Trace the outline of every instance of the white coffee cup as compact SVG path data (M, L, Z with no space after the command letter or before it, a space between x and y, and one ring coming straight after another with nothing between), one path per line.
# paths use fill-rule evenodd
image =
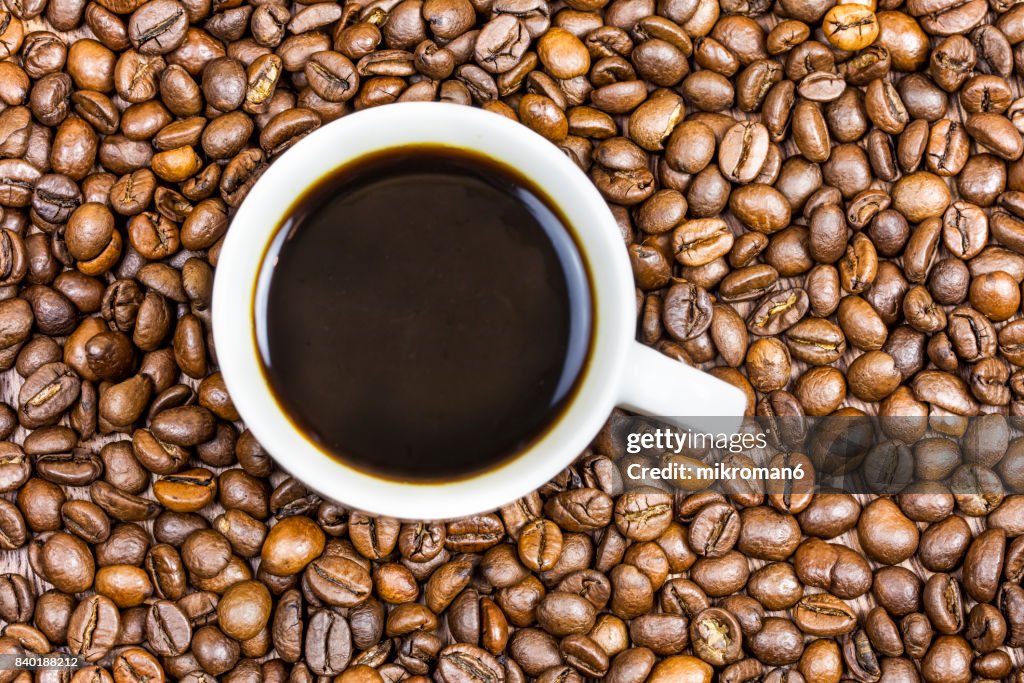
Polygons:
M213 306L213 326L219 363L234 404L253 434L283 468L315 490L354 509L406 519L444 519L492 510L536 489L573 461L596 435L616 405L643 414L675 418L669 421L699 430L702 416L732 417L731 425L738 428L746 401L742 391L710 375L669 358L635 340L636 302L633 276L621 234L605 202L583 172L549 141L505 117L470 107L438 103L402 103L354 113L321 127L276 159L257 182L237 212L222 249L216 271ZM516 169L541 188L566 219L591 276L595 316L592 347L573 400L536 443L498 467L467 479L439 483L401 482L383 479L348 465L328 453L293 425L267 385L255 333L257 285L265 252L298 197L326 174L363 156L398 147L425 144L467 149ZM716 419L716 431L721 431L723 422Z

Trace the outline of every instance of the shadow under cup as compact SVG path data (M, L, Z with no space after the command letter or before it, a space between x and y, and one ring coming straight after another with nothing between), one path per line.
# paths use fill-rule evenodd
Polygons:
M595 301L592 275L567 219L541 188L513 168L472 151L427 144L391 148L365 155L318 179L293 202L264 253L252 307L264 379L279 407L296 429L328 456L376 478L407 482L442 482L468 479L507 463L544 438L574 399L590 366L595 325Z

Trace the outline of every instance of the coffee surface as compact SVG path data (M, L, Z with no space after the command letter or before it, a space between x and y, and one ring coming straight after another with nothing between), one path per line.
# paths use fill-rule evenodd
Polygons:
M556 419L582 372L590 343L591 303L586 271L569 231L540 195L509 170L477 155L438 148L406 148L365 158L323 180L298 201L267 254L257 309L257 333L269 384L292 420L325 449L348 464L384 477L407 480L457 479L492 467L520 452Z

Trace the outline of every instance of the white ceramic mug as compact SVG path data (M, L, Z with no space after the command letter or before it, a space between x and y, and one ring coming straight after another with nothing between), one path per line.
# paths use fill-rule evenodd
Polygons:
M636 305L634 279L620 232L605 202L584 173L550 142L523 126L496 114L465 106L436 103L401 103L351 114L326 125L297 143L267 169L239 208L220 254L214 287L213 324L217 353L224 379L238 411L255 436L283 468L318 492L358 510L407 519L458 517L494 509L524 495L546 482L579 455L601 428L615 405L648 415L675 416L675 422L698 429L703 416L733 417L738 428L746 400L739 389L636 342ZM467 479L441 483L400 482L382 479L354 468L330 455L292 424L266 384L255 334L256 291L264 254L297 198L326 174L365 155L390 148L424 144L446 146L473 151L514 168L534 182L562 212L590 271L595 315L592 347L574 398L539 441L500 466Z

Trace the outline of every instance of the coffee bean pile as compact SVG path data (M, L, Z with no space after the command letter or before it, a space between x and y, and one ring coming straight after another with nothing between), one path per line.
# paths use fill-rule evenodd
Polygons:
M1024 104L1016 78L1024 68L1024 5L1000 0L888 0L837 5L815 0L382 0L296 4L234 0L3 0L0 16L0 358L8 401L0 411L0 559L25 558L32 571L0 574L0 654L67 652L88 664L69 678L76 683L253 682L569 683L595 677L618 683L776 683L1024 681L1024 496L952 492L943 481L956 470L981 483L1021 473L939 437L916 446L925 489L894 498L742 489L723 494L624 486L607 434L549 485L498 512L437 524L374 519L322 499L279 471L239 419L218 372L209 323L213 272L231 215L269 162L310 131L351 111L398 101L436 100L475 105L518 120L558 145L590 176L618 220L637 277L638 337L672 357L704 367L747 392L750 412L774 418L858 413L941 417L945 431L967 428L958 418L984 412L1024 414L1024 323L1018 317L1024 268ZM4 670L0 683L69 679L67 675ZM895 423L891 435L911 445L925 433L923 422Z

